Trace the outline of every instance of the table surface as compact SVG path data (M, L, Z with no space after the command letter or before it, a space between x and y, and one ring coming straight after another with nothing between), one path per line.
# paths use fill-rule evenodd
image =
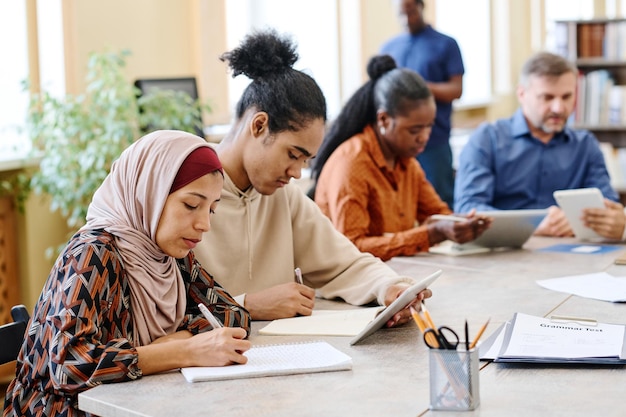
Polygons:
M415 324L410 323L397 328L380 330L359 344L350 347L348 337L322 337L330 343L353 358L353 370L347 371L209 382L187 383L178 371L149 376L133 382L101 385L78 395L81 409L104 417L149 416L170 416L180 412L187 416L414 416L459 415L456 412L429 411L428 351ZM558 243L578 243L573 240L534 237L521 249L454 257L428 254L393 259L387 263L401 274L422 278L440 268L444 273L431 287L434 296L427 303L435 321L461 330L467 318L473 335L487 319L491 320L484 338L517 312L540 316L554 314L593 317L602 322L626 324L626 307L622 304L587 299L544 289L535 280L603 271L619 276L626 276L626 266L613 266L613 261L623 250L594 254L574 254L539 251ZM463 416L515 416L540 415L561 416L596 415L611 416L623 415L621 388L626 382L623 366L604 366L513 364L481 362L480 381L480 405L475 411L463 412ZM267 322L254 322L251 339L254 344L265 344L312 340L320 340L320 336L259 336L258 331ZM316 308L355 308L346 304L317 299Z

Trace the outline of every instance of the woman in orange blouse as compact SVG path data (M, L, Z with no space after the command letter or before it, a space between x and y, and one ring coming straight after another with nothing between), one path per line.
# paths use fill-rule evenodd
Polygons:
M412 70L397 68L391 56L381 55L371 59L368 65L369 80L348 101L326 136L313 166L313 175L317 182L314 197L321 210L330 218L336 228L353 241L360 250L372 253L384 260L400 255L409 255L428 250L430 246L448 239L460 243L469 242L479 236L489 225L489 220L469 213L465 222L435 221L428 218L434 214L451 214L450 208L443 202L427 179L415 157L424 150L430 134L436 111L435 101L424 80Z

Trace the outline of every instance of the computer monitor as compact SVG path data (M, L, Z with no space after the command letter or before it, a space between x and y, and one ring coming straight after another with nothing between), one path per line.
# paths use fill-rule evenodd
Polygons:
M166 90L181 91L186 93L194 100L198 100L198 94L197 85L195 77L181 77L179 78L163 78L137 79L135 82L135 86L141 91L141 95L147 94L154 90ZM205 137L203 130L198 127L195 130L195 134L203 138ZM203 126L202 120L199 121L199 126Z

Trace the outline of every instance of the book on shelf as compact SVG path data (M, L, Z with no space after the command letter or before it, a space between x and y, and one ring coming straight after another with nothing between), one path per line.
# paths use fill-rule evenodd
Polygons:
M579 23L577 27L578 37L577 43L578 47L578 58L602 57L604 53L604 47L605 23L589 22L587 23Z
M597 58L613 61L626 61L626 19L619 19L600 19L587 21L583 20L561 21L556 21L554 30L555 52L573 61L580 59Z
M611 94L618 94L616 93L610 93L615 86L615 82L610 72L604 69L599 69L587 73L578 77L578 82L577 101L575 111L575 121L579 124L595 126L609 124L611 103Z
M577 59L578 48L577 43L577 33L576 22L556 22L555 29L555 33L556 53L557 53L573 61Z

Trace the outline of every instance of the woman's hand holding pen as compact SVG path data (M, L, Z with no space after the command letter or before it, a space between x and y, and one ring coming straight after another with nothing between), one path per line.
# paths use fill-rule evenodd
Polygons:
M419 305L423 300L432 296L432 291L429 289L425 289L419 293L415 299L409 303L406 307L396 314L386 323L386 327L392 327L403 324L411 320L411 313L408 306L415 305ZM385 305L391 304L402 292L409 287L404 284L395 284L388 288L385 295Z
M224 327L194 335L187 331L177 332L175 337L167 336L157 339L150 344L137 347L138 365L145 376L176 368L194 366L221 366L247 362L247 357L242 354L251 347L251 343L245 339L247 334L244 329Z
M233 364L243 364L247 362L247 358L243 353L251 348L251 342L245 339L246 335L246 331L241 328L222 327L198 334L189 339L186 343L190 351L184 353L187 355L190 362L187 366L221 366Z
M310 316L314 307L315 290L305 285L297 284L296 281L278 285L256 293L250 293L246 295L244 307L250 312L253 320L271 320L282 318L293 317L297 315Z

